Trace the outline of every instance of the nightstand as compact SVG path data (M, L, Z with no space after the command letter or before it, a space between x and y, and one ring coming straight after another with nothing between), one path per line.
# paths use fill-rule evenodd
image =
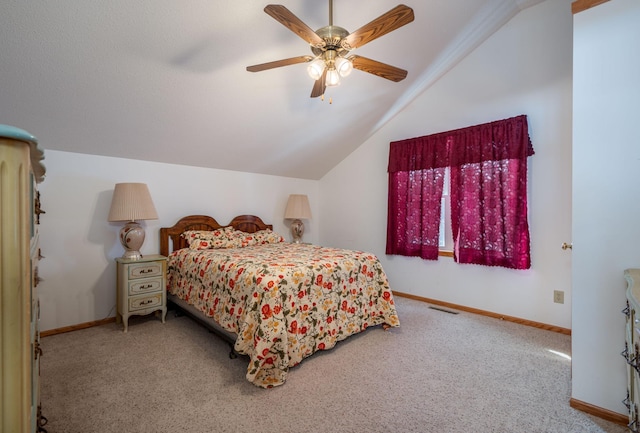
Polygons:
M124 332L128 331L128 320L131 315L145 315L157 311L162 311L162 323L165 322L167 309L166 304L166 269L167 257L160 255L147 255L140 259L134 260L123 258L117 258L117 309L116 322L124 324Z

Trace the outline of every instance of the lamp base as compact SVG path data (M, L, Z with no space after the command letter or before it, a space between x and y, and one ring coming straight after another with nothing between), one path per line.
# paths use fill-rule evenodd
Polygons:
M303 222L299 219L294 219L291 225L291 226L293 241L291 242L296 243L301 243L303 232L304 234L304 226Z
M138 222L132 221L126 224L120 231L120 241L125 250L122 258L133 260L140 260L143 256L139 251L145 239L145 232Z

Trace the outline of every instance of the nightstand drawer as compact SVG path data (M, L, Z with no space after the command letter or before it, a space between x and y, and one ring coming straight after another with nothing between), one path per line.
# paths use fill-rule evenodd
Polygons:
M161 306L163 305L163 298L162 293L158 293L153 295L131 298L129 300L129 312L151 308Z
M139 295L147 293L156 292L160 291L164 289L163 284L163 277L158 278L139 280L130 281L128 291L129 295Z
M129 279L145 278L155 276L163 276L163 266L162 262L155 261L157 262L148 262L142 263L132 264L128 265Z

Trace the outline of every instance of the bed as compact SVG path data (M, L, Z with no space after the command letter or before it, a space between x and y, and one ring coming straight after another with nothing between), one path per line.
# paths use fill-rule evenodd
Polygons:
M160 251L168 257L167 278L167 297L170 303L199 321L230 342L235 352L249 357L246 379L257 386L269 388L283 384L290 369L315 352L330 349L340 341L374 326L386 329L400 325L392 293L382 266L376 256L370 253L286 242L257 216L243 215L236 217L227 225L220 225L212 216L192 215L181 219L173 226L160 229Z

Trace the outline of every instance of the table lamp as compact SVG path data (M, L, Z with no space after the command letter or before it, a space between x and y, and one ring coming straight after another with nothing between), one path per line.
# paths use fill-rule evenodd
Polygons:
M120 241L125 250L123 258L134 260L138 260L142 258L140 250L145 238L145 230L135 221L144 220L158 219L157 213L150 195L147 185L143 183L118 183L115 186L108 219L109 222L123 221L128 221L120 231Z
M300 243L304 232L304 225L301 219L311 219L311 212L307 195L299 194L291 194L288 199L284 217L287 219L293 219L291 226L293 241L293 243Z

